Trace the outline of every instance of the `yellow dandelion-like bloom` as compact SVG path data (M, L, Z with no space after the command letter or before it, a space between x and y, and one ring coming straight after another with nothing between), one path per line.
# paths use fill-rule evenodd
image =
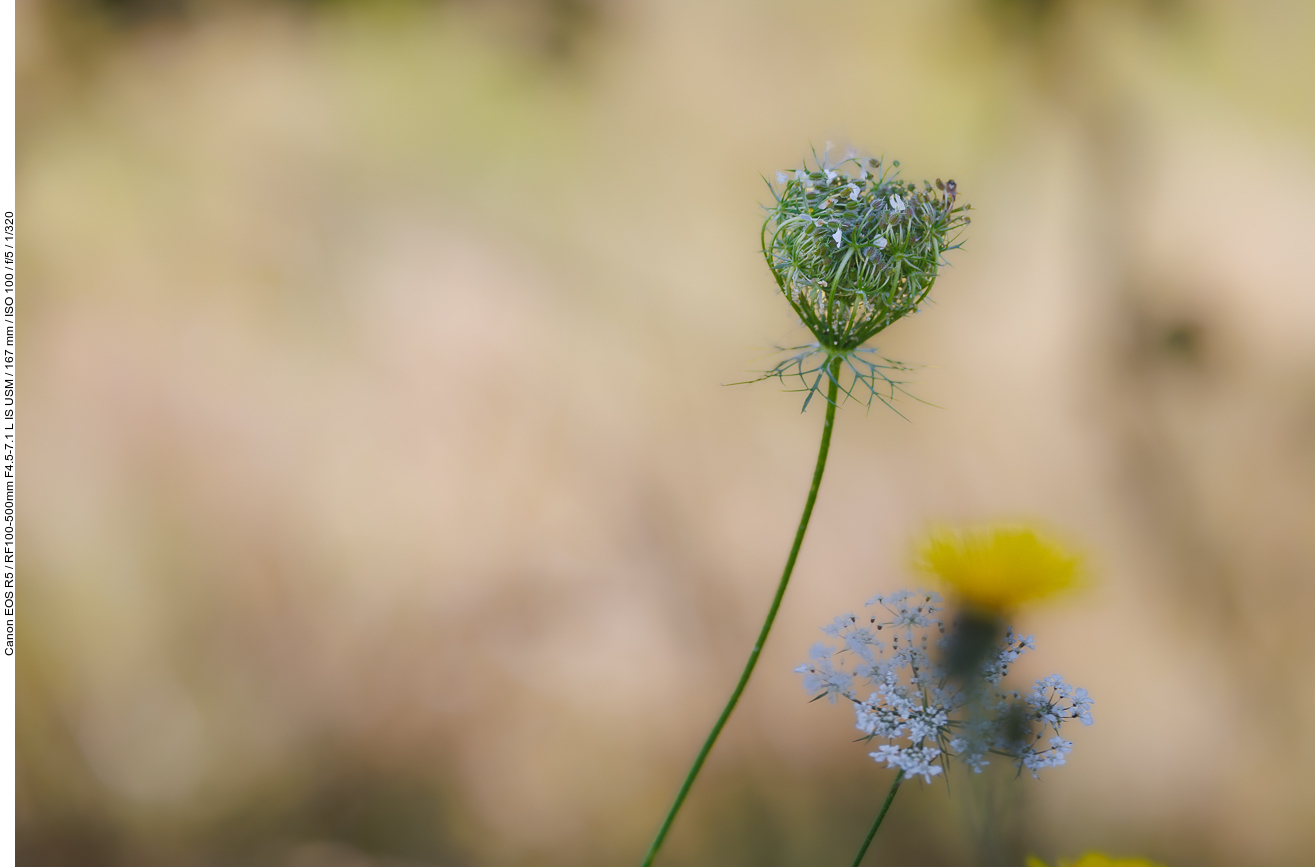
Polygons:
M985 611L1005 612L1023 603L1042 599L1073 588L1080 582L1080 559L1058 543L1042 536L1031 528L1019 526L1000 526L976 530L957 531L948 529L935 530L919 548L916 566L921 570L937 577L954 596L971 606Z
M1055 867L1164 867L1164 865L1142 858L1113 858L1102 853L1094 852L1088 852L1075 861L1061 859ZM1029 857L1026 862L1026 867L1047 867L1046 863L1035 857Z

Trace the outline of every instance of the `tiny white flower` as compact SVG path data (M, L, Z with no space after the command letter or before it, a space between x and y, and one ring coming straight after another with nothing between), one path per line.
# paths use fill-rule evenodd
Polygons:
M851 183L847 186L850 192L849 197L852 201L857 201L860 195L860 190L856 184Z
M829 169L825 170L825 175L828 182L834 181L834 180L838 175L838 173L832 170Z
M879 236L874 242L875 246L880 249L884 249L888 243L887 239L883 236Z
M829 660L834 652L834 649L820 642L816 642L810 649L810 658L816 661Z
M832 237L836 244L838 248L842 245L842 233L841 229L837 229Z
M814 648L813 655L815 663L798 666L794 671L804 675L803 686L810 692L822 691L833 704L837 695L849 695L852 688L852 675L842 670L838 670L832 665L828 654L818 652L819 645ZM825 652L831 649L821 646Z
M1072 699L1073 711L1075 716L1085 725L1089 726L1093 724L1093 719L1090 710L1093 701L1089 696L1086 690L1082 688L1077 688Z
M856 654L870 665L876 664L876 656L873 648L879 651L884 649L884 644L876 639L872 632L866 628L856 628L844 636L845 645L847 650Z
M930 783L932 777L942 773L943 769L940 765L933 763L940 754L940 750L933 747L914 747L902 748L884 745L869 755L876 760L886 762L888 768L898 768L904 771L907 776L923 776L925 782Z
M806 179L807 175L805 171L801 169L796 169L794 176L795 180L802 181Z
M789 177L786 173L782 171L778 171L776 175L776 179L778 184L784 185L789 182Z
M982 774L982 767L991 764L984 757L984 753L971 751L969 742L963 738L953 738L949 742L951 752L957 754L975 773Z
M899 195L891 195L889 201L891 208L897 212L902 212L907 209L905 203Z
M878 747L878 750L869 754L873 758L878 761L886 761L890 767L894 767L899 764L901 757L901 752L900 748L892 745L883 745Z

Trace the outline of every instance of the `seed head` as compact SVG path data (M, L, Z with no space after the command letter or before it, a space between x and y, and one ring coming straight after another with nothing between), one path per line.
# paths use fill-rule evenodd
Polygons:
M851 352L892 323L920 308L931 289L946 251L956 248L959 230L967 223L966 205L957 205L955 183L918 186L899 180L898 161L883 169L880 160L850 158L830 166L824 153L811 171L807 165L792 172L779 172L762 232L764 255L781 291L824 350L833 355Z

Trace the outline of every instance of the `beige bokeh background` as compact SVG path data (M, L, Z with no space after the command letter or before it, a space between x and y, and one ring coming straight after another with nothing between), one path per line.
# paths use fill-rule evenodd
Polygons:
M27 865L633 865L737 673L776 580L809 480L822 415L773 383L723 388L763 367L770 346L803 341L756 251L766 176L830 141L900 158L909 178L955 177L976 218L929 308L881 337L884 354L919 365L901 412L844 407L813 527L761 668L672 836L667 865L845 864L888 786L838 707L808 703L792 671L830 616L909 583L908 542L932 520L1038 519L1088 552L1095 581L1084 594L1023 616L1040 647L1023 676L1061 672L1094 693L1097 725L1077 732L1069 766L1017 784L1016 845L1051 858L1094 847L1186 865L1301 864L1312 847L1312 570L1315 565L1315 216L1315 14L1305 2L661 2L657 0L257 3L20 1L21 479L20 850ZM871 855L873 863L974 864L970 792L907 785Z

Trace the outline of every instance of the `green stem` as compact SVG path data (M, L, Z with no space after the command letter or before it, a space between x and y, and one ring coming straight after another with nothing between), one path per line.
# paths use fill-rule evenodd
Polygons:
M863 859L882 822L892 803L905 772L901 770L897 774L880 811L877 816L853 861L851 867L858 867Z
M789 555L769 610L747 662L734 690L689 770L683 783L642 864L647 867L652 864L706 759L735 708L756 666L763 647L774 622L792 574L814 507L828 456L838 397L838 386L840 358L830 361L826 413L819 451L810 489Z

